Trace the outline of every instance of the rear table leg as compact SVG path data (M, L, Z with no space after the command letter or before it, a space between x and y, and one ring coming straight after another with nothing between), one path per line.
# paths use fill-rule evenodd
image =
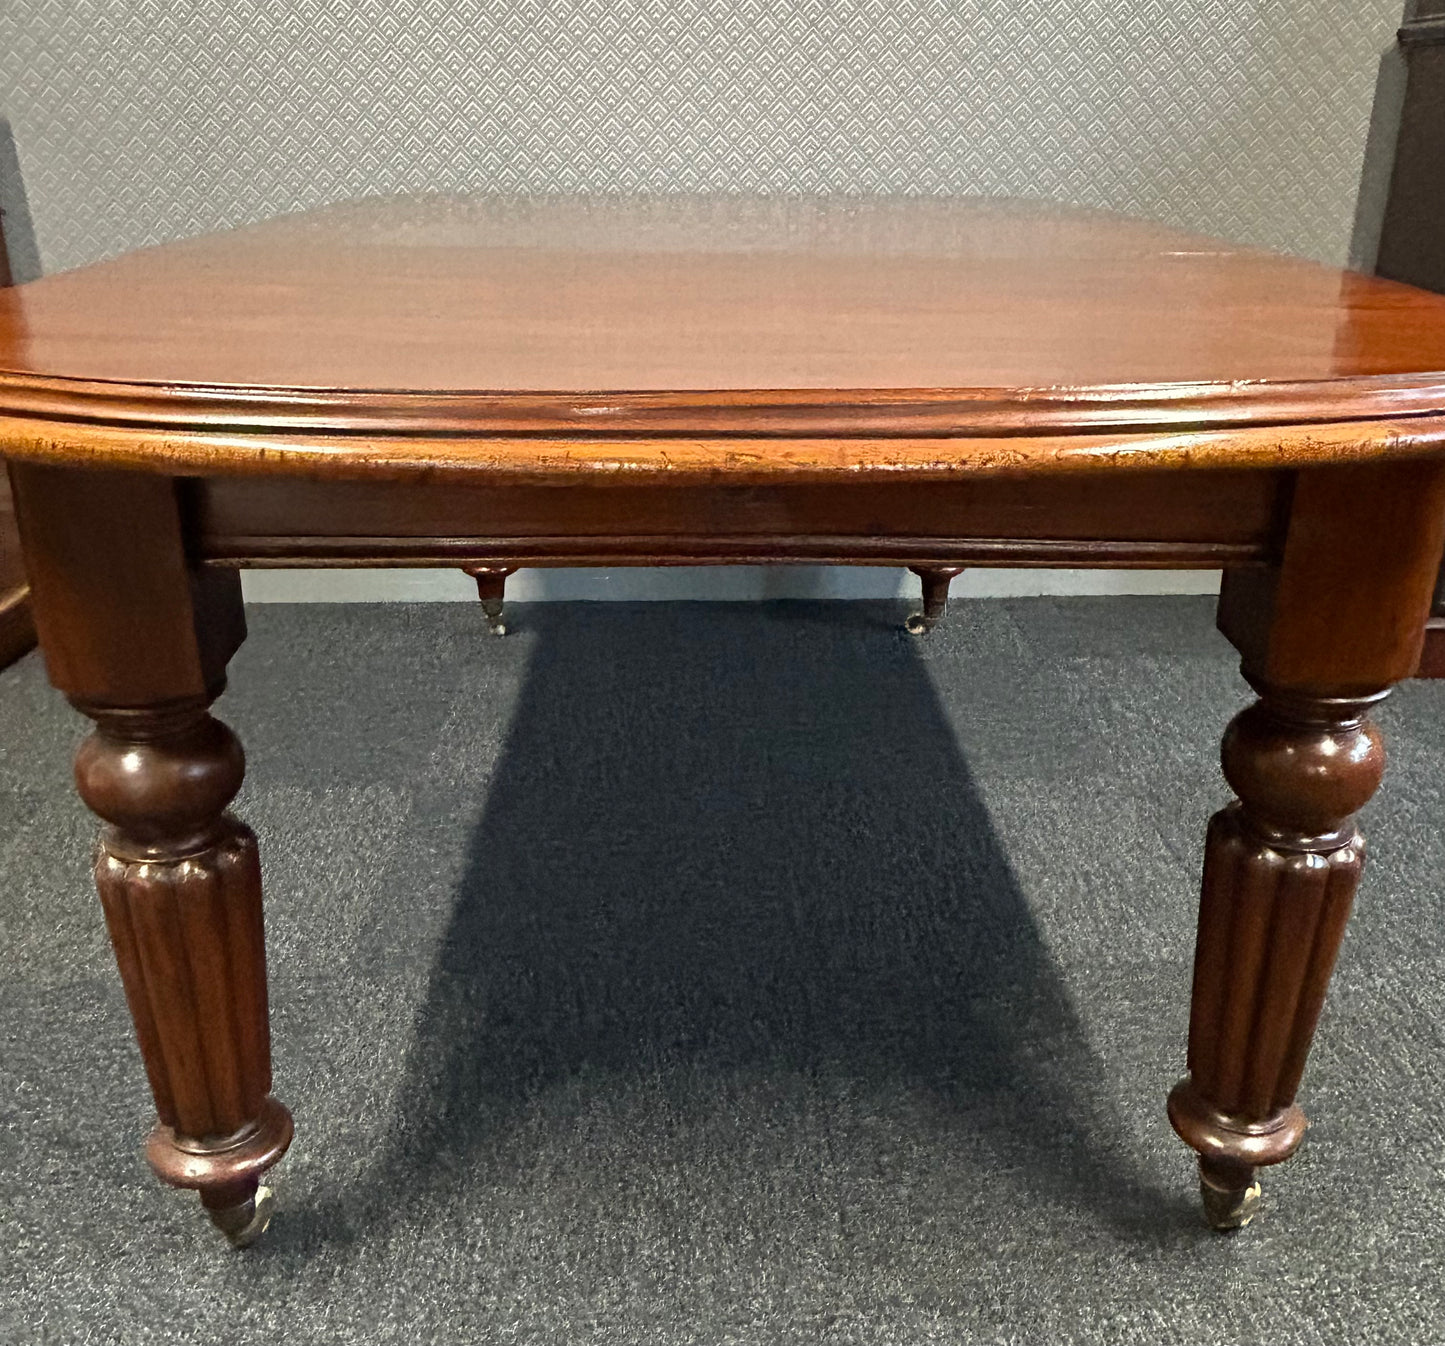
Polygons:
M935 628L945 615L951 581L966 568L961 566L909 566L910 570L920 578L922 586L922 611L911 614L906 621L906 630L915 635L926 634Z
M506 578L515 572L516 567L498 566L471 566L465 568L465 572L475 579L477 584L479 596L491 634L502 636L506 634L503 612Z

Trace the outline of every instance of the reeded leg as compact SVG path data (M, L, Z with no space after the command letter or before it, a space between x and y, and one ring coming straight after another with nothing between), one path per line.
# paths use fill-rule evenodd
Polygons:
M1378 730L1365 717L1386 691L1344 698L1293 693L1256 682L1260 699L1233 720L1223 742L1223 770L1239 799L1215 816L1209 828L1201 898L1188 1048L1188 1076L1171 1093L1168 1112L1176 1130L1200 1155L1201 1185L1207 1218L1218 1229L1248 1224L1260 1201L1255 1169L1287 1159L1302 1141L1306 1117L1294 1101L1362 867L1363 843L1352 818L1378 786L1385 760Z
M913 634L926 634L939 624L946 612L950 585L953 579L965 569L961 566L910 566L910 570L919 577L922 585L922 610L910 615L906 622L906 629Z
M481 604L491 633L498 636L506 635L503 611L506 579L515 571L516 567L492 566L466 567L466 573L473 577L477 584Z
M96 855L96 880L159 1117L146 1151L156 1175L171 1185L197 1190L212 1220L235 1244L244 1245L262 1233L269 1219L269 1193L258 1180L284 1153L293 1134L290 1114L270 1094L270 1055L260 873L255 838L246 826L224 811L241 784L245 760L235 734L208 713L208 695L141 709L115 709L77 703L98 725L77 753L76 776L82 798L106 823Z

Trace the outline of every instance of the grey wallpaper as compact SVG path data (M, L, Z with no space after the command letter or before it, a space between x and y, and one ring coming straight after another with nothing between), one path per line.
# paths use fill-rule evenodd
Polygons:
M143 244L362 193L408 189L817 191L1032 194L1121 209L1334 261L1345 258L1378 60L1401 14L1396 0L811 0L0 0L0 117L10 120L42 266L53 271Z

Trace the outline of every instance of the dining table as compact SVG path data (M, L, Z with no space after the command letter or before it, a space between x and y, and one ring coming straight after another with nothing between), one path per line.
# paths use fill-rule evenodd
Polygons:
M524 567L818 564L915 568L938 587L967 566L1222 570L1217 619L1254 694L1223 730L1222 771L1236 797L1206 825L1184 1076L1167 1095L1167 1118L1196 1155L1205 1216L1221 1230L1245 1225L1260 1206L1259 1171L1294 1154L1307 1128L1297 1095L1365 856L1355 816L1379 785L1386 757L1373 709L1415 667L1445 538L1445 297L1333 266L1220 241L1167 224L1031 199L851 196L374 195L141 249L0 291L0 454L6 459L48 679L94 725L74 757L78 793L102 823L93 872L158 1118L145 1150L160 1180L196 1192L214 1224L238 1246L264 1231L274 1203L264 1178L292 1140L292 1116L273 1091L259 842L229 807L244 778L242 745L211 709L245 633L242 569L425 567L468 571L500 624L498 578ZM1126 932L1129 891L1099 900ZM1120 816L1113 847L1147 847ZM308 821L296 816L286 846L304 850Z

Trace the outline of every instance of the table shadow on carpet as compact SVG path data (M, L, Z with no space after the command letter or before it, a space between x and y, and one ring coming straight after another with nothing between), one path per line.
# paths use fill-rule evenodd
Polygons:
M1113 1144L1122 1128L1090 1048L914 645L878 607L837 604L826 618L790 610L718 621L674 640L663 623L633 622L610 638L605 621L530 609L534 655L470 843L469 859L419 1014L389 1139L360 1183L279 1219L265 1242L278 1255L315 1243L379 1237L396 1220L433 1219L457 1173L508 1161L502 1139L524 1109L579 1074L612 1088L646 1078L681 1108L711 1105L714 1084L742 1072L848 1079L879 1097L923 1094L962 1124L1036 1197L1077 1207L1129 1236L1150 1240L1200 1220L1187 1190L1161 1192Z

